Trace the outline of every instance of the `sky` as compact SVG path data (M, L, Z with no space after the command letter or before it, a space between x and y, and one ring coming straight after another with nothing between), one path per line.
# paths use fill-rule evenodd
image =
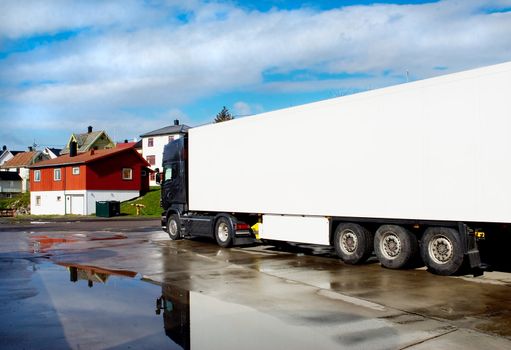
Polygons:
M12 150L23 150L36 143L38 150L47 147L64 147L72 133L85 133L89 124L96 130L105 130L115 141L134 140L144 133L172 124L175 118L192 127L211 122L224 105L238 118L278 109L469 69L511 61L511 0L374 1L308 1L266 0L257 1L145 0L1 0L0 5L0 144Z

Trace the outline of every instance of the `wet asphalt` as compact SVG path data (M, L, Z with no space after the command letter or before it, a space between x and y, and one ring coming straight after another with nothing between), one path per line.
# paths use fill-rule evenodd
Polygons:
M170 241L160 228L158 220L102 220L31 222L0 220L0 349L9 349L216 349L511 349L511 273L504 271L491 272L479 277L467 276L447 277L435 276L422 269L399 271L384 269L373 259L364 265L351 266L338 261L329 248L291 245L280 246L256 245L224 249L207 240Z

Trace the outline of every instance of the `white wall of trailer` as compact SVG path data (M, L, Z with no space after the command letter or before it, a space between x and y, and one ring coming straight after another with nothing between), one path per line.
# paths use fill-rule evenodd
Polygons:
M111 200L118 201L124 201L140 196L139 191L120 191L74 190L72 191L34 191L30 193L31 209L31 214L36 215L63 215L67 214L86 215L92 215L96 213L96 201L107 201ZM39 202L36 198L40 197Z
M267 113L217 124L194 128L189 131L189 180L190 210L301 215L498 222L511 222L511 138L508 133L511 128L511 63L498 65L405 84Z

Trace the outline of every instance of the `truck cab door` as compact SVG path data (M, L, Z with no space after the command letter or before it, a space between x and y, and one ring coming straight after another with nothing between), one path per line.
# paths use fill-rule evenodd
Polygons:
M186 188L185 165L184 161L174 161L164 165L162 184L162 205L164 209L167 209L175 204L186 205Z

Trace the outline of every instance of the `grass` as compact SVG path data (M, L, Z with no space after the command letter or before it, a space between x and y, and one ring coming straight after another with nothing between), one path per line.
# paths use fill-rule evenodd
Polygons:
M162 210L160 204L160 187L151 187L150 191L143 196L136 198L136 199L124 202L121 203L121 215L127 215L136 216L136 204L140 204L144 206L140 208L140 216L160 217Z
M0 209L17 209L21 207L28 207L30 203L30 194L28 191L27 193L23 193L15 196L11 198L0 198Z

